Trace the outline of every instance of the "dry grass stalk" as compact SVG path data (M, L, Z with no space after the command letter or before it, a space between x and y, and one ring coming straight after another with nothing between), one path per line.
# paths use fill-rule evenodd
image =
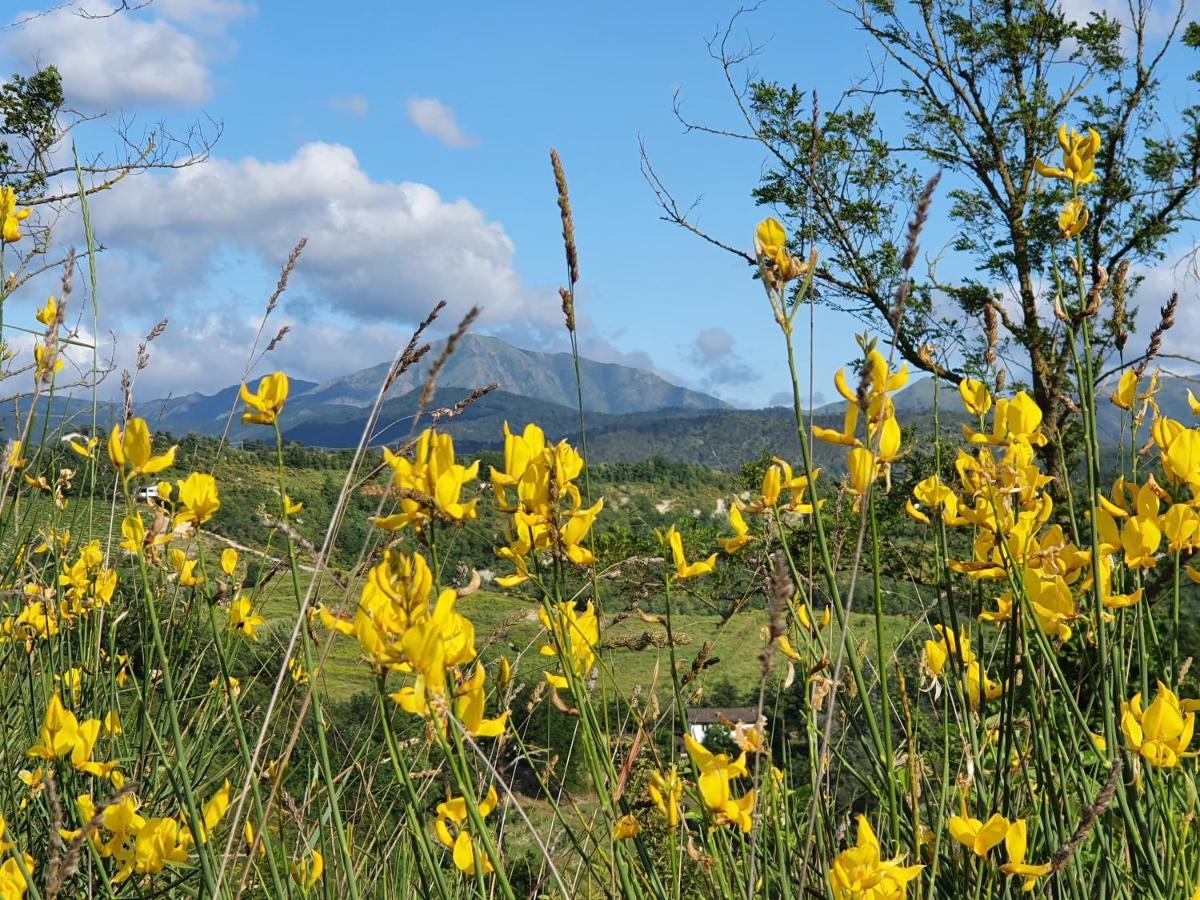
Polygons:
M562 235L564 242L570 284L572 288L579 280L579 269L572 210L566 178L561 160L556 150L550 149L550 155L557 192L557 201L562 222Z
M999 316L993 304L989 301L984 307L985 334L986 340L985 362L990 367L994 367L997 360L997 349L999 341Z
M445 300L439 300L427 316L416 328L404 350L397 359L385 380L383 388L384 392L388 391L397 378L422 359L430 348L429 344L418 345L422 335L438 317L447 304Z
M459 325L447 340L442 352L430 367L419 400L414 422L418 420L432 398L436 387L436 380L442 369L457 349L459 343L481 312L480 307L472 307L461 320Z
M1126 286L1130 263L1127 259L1121 261L1114 274L1112 282L1113 308L1112 324L1114 332L1114 343L1118 351L1122 353L1128 339L1127 315L1126 306Z
M1112 802L1123 770L1123 763L1120 755L1115 755L1112 760L1110 773L1096 799L1092 805L1086 808L1079 824L1072 836L1051 858L1052 871L1056 873L1065 869L1075 851L1083 842L1099 818Z
M575 332L575 321L574 300L572 292L564 288L559 288L559 293L562 301L561 306L565 319L567 329L571 332Z
M295 269L299 259L305 248L308 239L304 236L293 249L281 270L277 284L268 302L264 316L265 320L275 309L281 296L287 289L290 276Z
M914 214L908 225L906 247L901 259L902 279L896 291L889 319L893 329L899 330L911 288L911 280L909 275L915 263L919 248L920 235L927 221L932 202L932 198L942 174L939 172L929 179L918 200Z
M1175 324L1175 317L1179 302L1179 293L1174 292L1166 305L1160 309L1160 320L1151 335L1146 353L1140 362L1134 368L1137 378L1141 378L1150 362L1157 356L1161 349L1163 337Z
M290 326L284 325L277 333L269 343L266 349L266 353L273 351L291 330Z
M137 352L137 361L136 368L139 372L148 366L150 359L148 352L148 346L163 333L168 324L169 319L163 319L158 322L145 337L138 347Z
M431 415L433 421L438 422L456 417L462 413L471 405L499 388L499 384L494 382L486 386L474 390L467 396L463 398L452 406L434 411Z

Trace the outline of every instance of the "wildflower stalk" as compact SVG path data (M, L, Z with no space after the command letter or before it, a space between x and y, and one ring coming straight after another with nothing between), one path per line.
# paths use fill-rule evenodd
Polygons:
M376 681L377 705L390 763L397 780L404 787L405 809L409 823L409 829L421 861L421 872L428 891L428 879L432 878L438 894L444 900L450 900L451 894L441 867L434 860L431 842L423 826L422 807L392 728L389 716L390 710L382 674Z
M352 900L359 900L357 878L351 857L339 801L339 796L330 761L326 733L327 729L321 698L316 689L317 675L313 666L312 638L305 622L300 622L300 633L305 670L308 675L308 699L312 706L317 742L319 767L328 796L335 837L347 883L347 889ZM285 529L285 541L294 598L297 603L298 615L305 615L304 595L299 583L299 564L291 532L285 527L288 515L282 433L277 418L273 423L276 442L277 480L281 519Z
M875 607L876 664L880 696L883 709L882 717L885 769L888 797L888 809L891 826L891 836L894 844L900 844L900 807L896 781L892 767L894 752L891 719L889 708L889 692L883 626L884 619L880 571L880 548L876 512L875 494L872 490L867 500L867 514L870 522L872 549L872 585Z
M235 729L239 754L247 771L252 770L252 760L237 692L230 685L230 672L226 647L222 641L217 621L215 605L209 603L208 615L221 678L221 691L225 693L231 706L232 714L229 718ZM273 887L282 896L285 892L269 835L258 779L252 778L250 782L253 804L258 823L258 833L255 840L262 840ZM251 846L247 866L253 862L254 850ZM200 559L202 570L204 566L203 545L201 545Z
M138 553L137 567L142 589L143 605L150 628L152 643L161 673L166 711L172 741L175 752L174 765L168 764L168 769L177 775L188 815L188 827L196 844L203 880L210 896L217 896L217 890L208 843L201 829L203 819L200 815L188 766L186 747L179 721L173 670L164 645L154 594L150 585L145 555ZM135 509L128 479L122 479L126 508L131 513Z

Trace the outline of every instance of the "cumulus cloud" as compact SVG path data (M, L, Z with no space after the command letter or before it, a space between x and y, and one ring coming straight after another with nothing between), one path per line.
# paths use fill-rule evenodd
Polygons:
M302 235L309 241L294 280L296 292L307 295L314 311L324 310L364 322L406 325L421 319L438 298L449 301L448 320L475 304L484 308L484 322L529 321L535 325L557 320L557 302L525 289L515 268L515 247L502 227L465 199L448 200L424 183L373 180L361 167L352 149L340 145L310 142L283 161L213 159L204 165L165 173L147 173L93 200L93 217L99 239L127 255L119 264L143 292L126 298L126 312L135 313L148 303L169 306L184 295L202 296L216 266L234 255L274 270Z
M1106 15L1121 23L1127 29L1126 37L1132 23L1130 5L1126 0L1060 0L1060 7L1067 18L1080 23L1086 23L1093 13ZM1158 35L1168 31L1173 25L1177 11L1176 3L1150 5L1148 10L1147 29L1149 33Z
M734 348L734 338L726 329L714 327L701 330L688 348L687 358L702 371L705 384L720 387L745 385L758 379L758 374L737 355Z
M252 16L257 12L255 4L238 0L155 0L151 9L163 17L203 33L222 33L235 21Z
M62 74L65 93L76 107L95 110L152 105L178 106L200 104L210 99L214 85L208 61L214 50L196 36L219 38L233 21L253 13L254 6L235 0L161 0L143 12L128 12L89 19L78 6L57 8L44 15L17 17L22 24L10 32L4 40L3 49L23 66L54 64Z
M164 333L149 346L150 366L137 375L136 396L141 400L170 395L178 396L198 390L206 394L241 381L260 321L234 305L228 304L172 319ZM277 370L286 371L292 378L321 382L354 370L388 360L408 341L409 332L389 325L347 326L326 322L304 322L286 315L272 316L263 342L268 341L284 324L292 329L271 353L264 358L251 377ZM131 329L118 336L118 363L126 369L141 335ZM330 348L354 348L352 356L330 352Z
M421 132L436 139L448 147L463 148L478 145L478 139L464 131L457 121L455 111L436 98L410 98L407 102L406 107L409 120Z
M345 95L332 97L329 101L330 108L338 113L356 118L365 118L369 113L369 101L361 95Z

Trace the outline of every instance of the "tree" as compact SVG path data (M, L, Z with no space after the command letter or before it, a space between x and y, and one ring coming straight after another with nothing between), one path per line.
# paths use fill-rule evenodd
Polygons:
M75 146L75 131L104 117L72 110L64 93L60 72L51 64L27 74L15 74L0 84L0 188L12 189L20 208L37 210L21 223L22 240L5 244L2 260L3 281L0 285L0 331L4 327L3 302L14 290L43 273L63 266L63 292L70 286L75 262L105 248L90 243L85 249L52 253L54 226L61 215L71 211L82 197L111 189L129 176L155 169L183 168L205 162L221 131L220 123L209 119L194 123L178 134L161 125L137 132L133 120L121 119L115 126L118 150L88 154ZM113 364L100 362L96 347L78 341L74 331L64 341L94 351L93 367L70 384L61 378L57 387L93 387L113 370ZM72 7L70 12L86 19L101 19L133 12L151 5L155 0L123 1L98 13ZM29 13L3 27L13 29L41 16L68 8L64 4L42 13ZM32 363L0 369L0 382L33 368ZM137 354L142 358L147 344L157 336L165 322L151 332ZM8 402L30 393L23 388L3 399Z
M815 278L816 296L892 336L893 297L904 274L900 262L903 228L927 175L944 170L955 234L950 244L954 278L938 274L937 260L912 284L903 320L895 331L896 349L911 365L954 382L969 374L997 376L998 357L1043 409L1050 444L1042 461L1052 475L1060 473L1057 445L1071 440L1071 328L1055 311L1052 260L1062 247L1057 214L1070 193L1063 182L1038 176L1034 161L1057 158L1057 132L1062 123L1101 134L1096 181L1086 191L1091 220L1083 233L1089 295L1105 301L1092 338L1098 365L1124 349L1133 313L1126 303L1140 281L1128 267L1162 260L1167 239L1189 220L1200 182L1200 107L1190 104L1165 121L1158 115L1164 61L1200 44L1200 25L1184 25L1185 3L1180 1L1160 38L1151 39L1151 0L1130 0L1128 23L1099 12L1075 22L1052 0L864 0L839 7L882 53L885 63L844 93L832 110L821 113L815 96L799 87L761 80L738 84L738 73L759 49L730 50L733 23L708 46L724 73L743 126L735 131L688 121L677 100L675 112L688 130L757 141L768 153L768 165L753 196L786 217L799 256L815 246L823 257ZM700 233L671 196L644 155L644 170L669 220ZM900 104L903 125L880 122L879 109L884 102ZM725 241L702 235L725 249L741 253Z

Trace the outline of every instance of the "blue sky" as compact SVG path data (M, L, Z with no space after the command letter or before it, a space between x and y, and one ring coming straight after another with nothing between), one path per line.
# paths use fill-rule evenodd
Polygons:
M645 366L744 406L766 405L787 386L780 339L760 289L742 262L659 220L655 199L639 172L638 137L644 137L660 175L683 201L701 196L700 224L732 243L746 246L762 212L749 197L765 159L753 144L684 133L672 112L672 96L680 89L688 116L735 129L738 115L706 43L737 8L728 2L568 4L432 4L289 2L278 0L158 0L146 9L95 23L62 9L0 33L0 62L9 70L26 70L34 58L61 65L68 94L83 110L109 113L78 132L84 150L111 148L114 121L164 122L177 132L205 116L223 123L211 161L181 172L139 176L94 200L99 237L112 251L100 260L107 325L117 333L121 359L161 315L172 320L141 379L148 393L215 389L238 379L263 305L290 246L304 234L311 240L286 299L267 330L292 326L280 349L260 365L319 380L388 358L422 310L444 295L456 314L475 301L486 307L481 327L528 347L564 349L556 292L565 274L547 148L557 147L568 169L580 248L582 339L587 356ZM761 76L799 84L832 99L866 66L868 50L849 20L827 2L772 0L742 20L733 41L764 46L754 65ZM856 321L821 309L814 367L819 386L853 355Z

